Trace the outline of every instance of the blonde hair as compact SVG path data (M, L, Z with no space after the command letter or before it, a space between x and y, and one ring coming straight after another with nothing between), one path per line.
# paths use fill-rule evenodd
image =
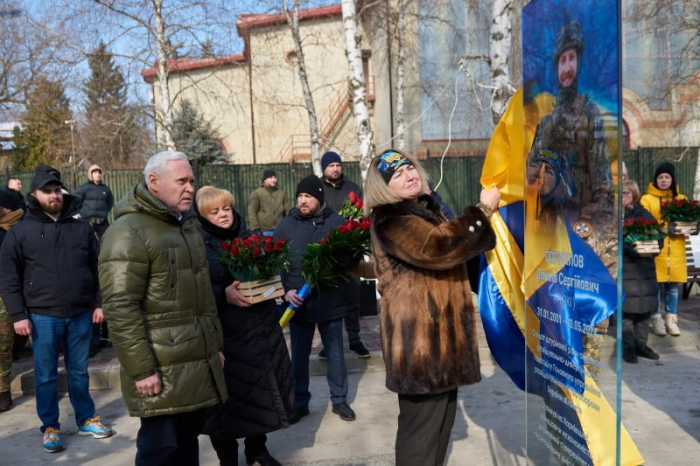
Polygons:
M200 215L204 216L206 212L210 211L213 208L225 204L229 204L233 210L235 207L235 200L233 195L228 191L224 189L220 189L213 186L204 186L198 190L195 197L198 210Z
M419 163L417 159L408 153L398 149L390 149L377 156L371 162L367 174L364 187L364 207L365 215L369 215L374 208L386 204L392 204L404 200L391 193L378 168L381 157L387 152L392 151L400 154L412 163L421 179L423 190L427 189L430 179L428 175Z
M641 192L639 187L636 181L629 179L623 182L622 189L628 189L632 193L633 199L633 204L636 204L640 200L641 196Z

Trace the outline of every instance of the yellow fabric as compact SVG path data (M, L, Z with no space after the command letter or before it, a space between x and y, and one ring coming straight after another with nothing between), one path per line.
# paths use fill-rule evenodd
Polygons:
M667 236L664 240L662 249L659 255L655 257L656 273L658 283L665 283L670 282L683 283L687 283L687 270L685 236ZM644 208L650 212L661 224L668 227L668 223L661 219L661 203L673 200L673 194L671 190L661 190L655 187L653 183L649 183L646 194L641 198L640 202ZM679 200L684 200L688 198L679 192L675 198Z
M551 112L554 100L551 95L542 94L523 107L523 90L519 88L496 128L490 142L481 177L482 186L487 187L497 186L501 193L501 206L525 200L525 160L533 141L537 124L543 115ZM539 339L532 337L533 330L539 331L539 320L525 303L526 290L535 291L535 272L537 268L550 272L557 270L542 260L542 255L524 256L499 213L495 212L490 220L497 236L497 246L486 254L489 269L518 326L525 336L528 347L535 356L540 356L537 348ZM587 374L586 379L589 389L583 393L584 399L565 389L568 398L580 409L579 419L587 439L588 447L595 466L615 464L616 434L617 422L615 413L600 392L595 382ZM567 238L565 225L559 220L553 232L535 231L538 227L533 218L528 217L527 225L532 231L526 231L526 248L537 248L541 251L550 250L570 252L570 245L561 243ZM621 433L620 465L642 465L644 460L623 425ZM596 410L584 402L586 398L593 401L600 409ZM534 215L532 209L525 209L529 217Z

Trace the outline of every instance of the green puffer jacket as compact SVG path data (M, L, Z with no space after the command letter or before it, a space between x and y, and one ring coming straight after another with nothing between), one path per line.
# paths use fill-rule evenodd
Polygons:
M196 217L185 214L181 222L169 213L165 205L149 192L145 184L141 183L120 202L115 211L115 220L102 239L99 261L99 275L103 296L103 310L109 325L111 338L121 365L121 386L124 399L131 416L144 417L188 412L214 405L226 399L227 395L223 371L217 353L223 347L223 337L210 281L205 245L196 227ZM157 372L161 375L162 390L159 395L150 397L139 395L134 383Z

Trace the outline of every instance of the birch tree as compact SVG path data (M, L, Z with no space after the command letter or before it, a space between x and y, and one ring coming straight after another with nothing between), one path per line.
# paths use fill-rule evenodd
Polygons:
M314 173L318 176L322 176L322 172L319 151L320 144L319 139L319 129L316 109L308 78L307 68L304 55L299 25L299 20L300 0L293 0L292 11L289 10L287 0L282 0L283 11L291 32L296 52L299 76L306 108L309 120L309 127L311 142L311 161Z
M364 180L371 161L375 154L373 135L369 114L369 108L367 100L367 93L361 53L361 42L362 38L358 31L357 10L355 0L342 0L341 7L346 48L346 55L349 67L349 85L353 107L353 113L355 128L358 139L360 158L360 168Z
M404 81L406 54L405 51L406 9L404 2L399 1L398 5L397 26L397 32L398 36L397 45L397 71L396 94L396 123L397 127L396 146L400 149L404 150L406 146L405 134L406 130L404 112Z
M511 96L515 91L510 75L510 65L512 34L513 12L513 0L494 0L492 7L493 14L490 29L490 55L491 83L493 90L491 106L492 117L494 124L498 123L507 106Z

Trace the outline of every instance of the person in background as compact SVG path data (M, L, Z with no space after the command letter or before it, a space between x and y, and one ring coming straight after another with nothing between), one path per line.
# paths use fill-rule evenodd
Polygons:
M196 192L196 209L209 261L209 273L224 335L223 351L225 358L224 371L229 397L225 404L214 407L204 427L203 433L208 435L222 465L236 465L238 458L238 438L245 438L245 456L247 464L274 466L281 465L266 449L266 434L290 426L287 417L293 407L293 394L290 358L282 330L279 324L275 301L267 300L254 304L237 290L239 282L225 275L219 259L222 243L247 235L244 220L234 208L234 196L228 191L205 185Z
M638 356L657 361L660 357L647 345L650 326L651 314L657 310L658 296L658 288L653 257L640 256L631 244L623 242L623 290L626 297L623 303L623 328L622 333L623 361L634 364L638 362ZM641 194L636 181L628 180L623 182L622 191L622 198L624 209L624 220L643 218L648 219L654 218L639 202Z
M687 283L687 270L685 246L685 236L673 236L669 235L664 240L661 252L655 259L656 271L656 277L659 289L658 298L658 308L651 316L652 333L663 337L667 333L672 336L680 336L680 331L677 318L679 291L682 284ZM653 181L649 183L646 194L641 197L641 205L648 211L664 226L668 226L668 222L662 220L661 206L663 202L688 199L680 193L675 176L675 169L672 164L664 162L656 168ZM661 315L661 301L665 302L665 323Z
M325 202L333 212L339 213L348 196L352 191L361 200L363 196L362 190L357 184L346 178L343 173L342 159L339 154L329 151L324 154L321 161L323 174L321 178ZM370 358L370 353L360 339L360 298L359 294L360 286L359 277L353 277L349 279L355 281L358 292L357 296L353 298L355 305L350 307L344 319L346 331L348 335L349 349L354 352L361 358ZM325 348L319 352L319 358L327 359Z
M108 217L113 207L114 203L113 195L109 187L102 182L103 174L102 168L95 164L90 166L87 172L88 181L80 186L74 191L73 196L81 200L80 216L91 225L97 237L100 241L104 233L109 226ZM107 322L94 325L93 329L90 353L91 358L101 350L103 343L108 346L108 331Z
M294 384L294 408L288 419L291 425L310 413L308 407L311 396L309 389L309 359L316 327L318 327L327 356L327 378L333 406L332 411L345 421L354 421L357 417L347 402L348 378L343 347L343 318L350 307L357 305L353 300L357 293L355 280L348 280L333 288L314 288L306 301L297 294L304 284L301 268L301 259L310 244L325 238L331 230L344 224L345 220L331 210L325 202L322 183L318 177L310 175L299 182L296 189L296 206L278 225L274 233L274 240L288 239L293 258L289 271L281 273L285 293L284 300L298 308L290 323L292 373ZM352 270L357 264L346 264L346 270ZM348 261L338 260L344 265Z
M150 157L144 169L144 179L117 205L114 222L103 237L99 260L99 276L103 292L105 313L110 322L110 335L120 363L121 388L124 401L131 416L139 417L141 425L136 438L136 465L199 465L198 437L206 420L207 408L226 401L227 393L223 370L223 337L212 288L205 245L197 228L199 223L190 209L194 196L194 176L186 153L164 150Z
M114 205L114 200L113 195L109 187L103 183L103 170L97 165L91 165L88 170L87 175L88 181L77 188L72 195L81 200L80 216L91 225L100 241L109 224L108 217Z
M278 188L278 180L274 170L269 169L264 171L260 187L253 191L250 197L248 207L248 212L249 228L252 230L260 231L265 235L271 236L276 226L279 222L290 210L290 205L286 193Z
M2 301L0 299L0 411L6 411L10 409L12 405L11 388L11 375L13 359L13 348L15 337L13 322ZM9 190L0 190L0 247L8 231L21 220L24 213L22 209L21 204L15 193Z
M12 192L19 198L21 205L22 210L25 212L27 211L27 206L25 198L22 193L22 183L20 178L10 177L7 182L6 189Z
M399 412L394 462L399 465L440 465L444 463L456 412L458 386L478 383L481 379L474 308L466 267L467 260L495 247L496 237L488 220L498 205L501 196L496 188L482 190L477 207L468 207L454 221L447 221L435 199L423 190L429 179L415 158L401 150L389 150L372 160L365 185L365 210L371 217L372 251L381 299L380 329L383 354L386 370L386 387L398 394Z
M43 446L45 451L51 453L62 451L66 447L60 433L58 394L58 373L59 349L62 343L71 404L74 410L79 435L91 435L96 438L107 438L113 433L95 414L95 406L89 390L88 356L90 345L92 324L100 323L104 319L101 302L97 265L99 247L97 239L87 222L72 218L80 203L77 199L62 192L63 186L59 171L46 165L38 165L31 183L28 210L23 220L9 231L0 249L0 295L14 323L14 332L23 335L31 335L33 344L37 414L42 422Z

